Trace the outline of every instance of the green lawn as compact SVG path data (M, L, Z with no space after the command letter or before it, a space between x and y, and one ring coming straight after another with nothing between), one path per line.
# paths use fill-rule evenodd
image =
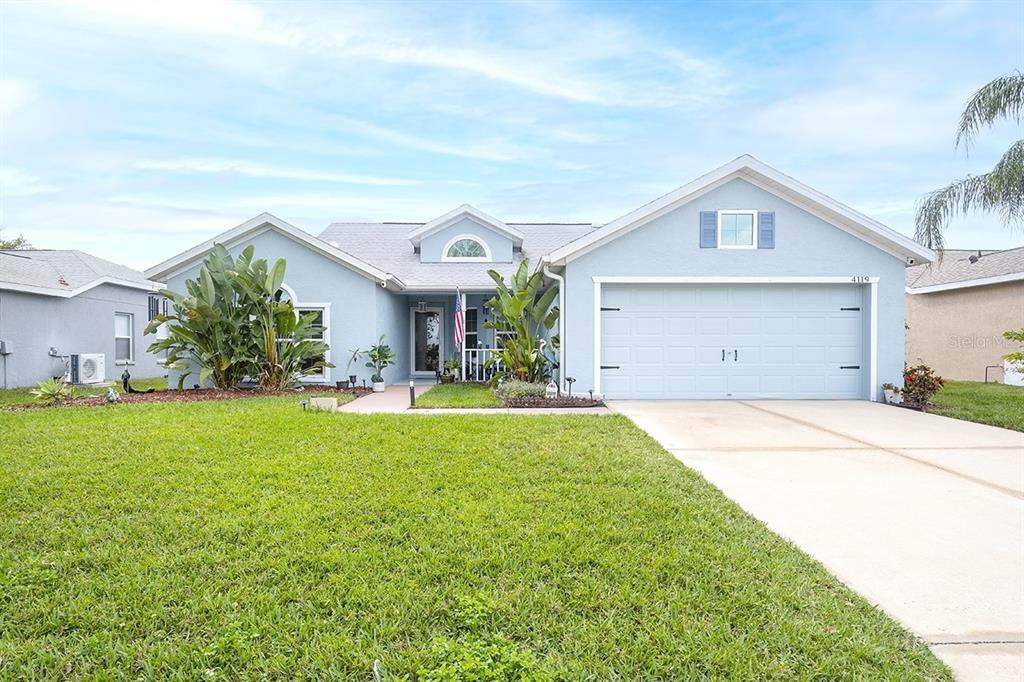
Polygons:
M122 405L99 409L61 409L0 413L0 679L369 679L376 660L382 679L463 679L487 658L506 672L488 679L661 680L706 679L950 679L950 673L923 644L843 586L815 562L772 533L620 416L363 415L302 412L291 397L237 401ZM459 662L461 674L445 677L416 671L444 671Z
M417 407L424 408L485 408L500 407L501 403L490 388L482 384L474 383L456 383L452 384L438 384L416 398Z
M937 406L930 411L936 414L1017 430L1024 431L1024 387L1010 386L1002 384L962 381L948 381L945 385L931 400Z
M34 387L26 388L0 389L0 406L38 402L30 392ZM157 390L164 390L168 387L166 377L151 378L131 379L131 386L138 390L145 390L151 387ZM105 395L107 390L105 387L101 389L84 386L75 386L75 396ZM120 379L114 383L115 391L122 392Z

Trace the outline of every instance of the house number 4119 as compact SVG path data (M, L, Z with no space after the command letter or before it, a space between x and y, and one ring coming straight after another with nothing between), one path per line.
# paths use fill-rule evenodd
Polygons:
M854 283L868 283L871 277L862 275L852 276L851 281Z

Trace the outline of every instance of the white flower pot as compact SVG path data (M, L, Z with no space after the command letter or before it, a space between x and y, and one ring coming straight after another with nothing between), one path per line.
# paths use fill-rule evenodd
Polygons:
M894 390L888 389L884 389L883 391L886 403L891 404L898 404L902 403L902 394Z
M386 387L386 382L373 382L372 387L373 392L384 392Z

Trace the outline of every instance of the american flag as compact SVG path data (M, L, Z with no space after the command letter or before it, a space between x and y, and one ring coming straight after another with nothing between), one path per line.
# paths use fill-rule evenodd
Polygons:
M454 329L455 327L455 343L457 347L462 347L465 341L465 317L462 305L462 296L459 290L457 289L456 295Z

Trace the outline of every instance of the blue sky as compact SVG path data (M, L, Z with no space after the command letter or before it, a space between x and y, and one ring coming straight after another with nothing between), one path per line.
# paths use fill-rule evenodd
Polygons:
M745 152L905 233L911 234L914 203L925 192L964 174L986 172L1021 131L1008 123L986 132L969 154L953 148L953 134L962 104L973 90L998 75L1024 68L1024 2L775 3L375 3L115 2L94 0L74 3L8 2L0 4L0 220L5 236L23 233L38 247L81 249L137 267L149 266L266 210L315 234L333 220L428 220L466 202L507 221L553 220L606 222ZM979 215L953 225L947 236L951 247L1001 248L1024 244L1024 233L1003 227L997 216Z

